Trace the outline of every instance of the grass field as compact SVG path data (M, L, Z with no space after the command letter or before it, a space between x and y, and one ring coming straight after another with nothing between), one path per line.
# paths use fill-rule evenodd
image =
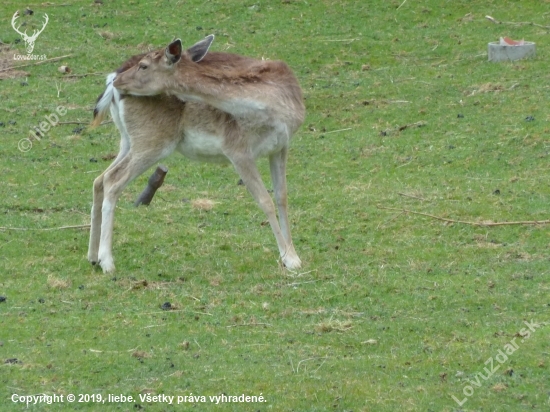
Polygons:
M63 396L63 403L30 405L29 410L264 411L550 411L550 284L549 280L550 234L547 224L479 225L488 222L529 222L550 219L550 138L548 48L550 13L546 1L331 1L109 1L40 2L27 5L35 12L18 20L38 29L46 12L50 22L37 39L33 53L57 60L40 63L13 60L13 54L26 54L24 44L10 24L14 11L24 9L20 2L6 0L1 5L0 130L0 272L0 410L26 410L17 396L42 394ZM296 249L305 265L294 274L279 268L276 244L263 215L230 167L195 163L175 155L164 161L170 172L150 207L132 207L151 172L145 173L126 190L118 204L115 221L114 255L117 271L109 277L86 261L89 230L56 228L89 224L93 179L105 169L118 149L119 133L112 124L87 129L96 97L103 91L105 76L131 55L164 45L179 36L188 46L210 33L217 35L212 50L287 61L299 78L306 98L307 118L292 144L288 170L291 221ZM487 43L504 36L537 42L536 59L497 64L487 62ZM59 124L22 151L17 144L59 107L67 109L59 121L85 124ZM209 396L262 396L254 402L211 401ZM139 396L180 396L180 406ZM192 207L197 198L215 202L210 212ZM57 71L62 64L72 69L68 75ZM269 172L265 161L260 164L267 181ZM16 72L5 68L30 63ZM502 24L492 23L483 16L491 15Z

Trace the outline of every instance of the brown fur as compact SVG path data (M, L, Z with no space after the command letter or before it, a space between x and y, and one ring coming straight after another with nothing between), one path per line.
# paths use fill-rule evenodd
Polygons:
M166 54L157 50L144 56L139 63L117 76L114 85L120 90L131 94L152 95L163 93L174 94L184 100L188 99L199 100L239 117L241 109L249 119L256 116L268 122L272 120L282 121L288 125L291 134L295 132L304 120L305 113L302 92L297 79L286 63L279 61L264 61L234 54L209 52L196 64L189 49L182 53L180 59L176 64L172 64ZM245 100L250 107L243 107Z

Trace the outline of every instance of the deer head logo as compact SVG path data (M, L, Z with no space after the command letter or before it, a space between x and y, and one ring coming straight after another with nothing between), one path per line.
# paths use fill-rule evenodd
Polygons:
M28 54L31 54L34 48L35 42L40 33L44 30L49 20L48 16L49 15L45 14L45 20L43 25L40 30L35 30L31 36L27 35L26 31L22 33L19 29L20 26L16 28L16 21L19 17L19 11L16 11L13 16L11 22L12 26L17 33L21 35L26 45L26 50Z

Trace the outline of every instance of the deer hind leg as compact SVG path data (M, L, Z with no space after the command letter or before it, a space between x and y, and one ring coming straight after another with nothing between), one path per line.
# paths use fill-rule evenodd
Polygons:
M98 262L98 254L100 241L102 218L102 213L101 213L104 195L104 178L105 174L119 163L130 151L130 138L124 124L120 118L118 106L112 104L111 109L112 117L121 134L121 138L119 152L112 164L99 176L94 180L93 187L93 201L91 213L91 226L88 253L88 261L94 265Z
M173 151L175 144L163 150L134 153L132 151L117 164L109 170L105 172L103 179L103 200L101 210L102 219L101 224L101 231L98 255L98 261L104 273L111 273L115 268L112 253L112 240L114 220L114 214L117 202L124 189L129 183L148 169L161 159L167 156Z
M284 257L283 259L286 267L290 269L297 269L301 266L301 262L294 248L291 235L290 224L288 217L287 184L286 183L286 166L288 150L285 146L281 151L270 156L270 169L274 192L276 202L279 216L279 222L282 234L285 240L287 249L285 253L286 260Z
M297 269L300 265L300 261L291 244L289 245L284 236L279 225L276 214L274 204L262 180L259 172L254 160L250 158L236 155L238 156L229 156L235 168L258 205L263 210L267 217L277 242L279 252L283 263L289 270Z
M91 226L88 253L88 261L94 265L98 262L98 253L100 241L102 218L102 207L104 196L104 180L105 174L123 160L130 150L129 139L125 139L123 132L119 152L116 158L110 166L99 176L94 180L93 187L93 201L91 213Z

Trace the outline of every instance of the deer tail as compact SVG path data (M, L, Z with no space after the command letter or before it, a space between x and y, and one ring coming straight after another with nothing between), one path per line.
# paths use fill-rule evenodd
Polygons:
M109 109L114 97L115 93L115 89L113 85L114 80L116 77L116 73L110 73L107 77L106 84L106 88L102 94L98 98L93 113L93 120L91 124L92 127L96 127L100 125L102 121Z

